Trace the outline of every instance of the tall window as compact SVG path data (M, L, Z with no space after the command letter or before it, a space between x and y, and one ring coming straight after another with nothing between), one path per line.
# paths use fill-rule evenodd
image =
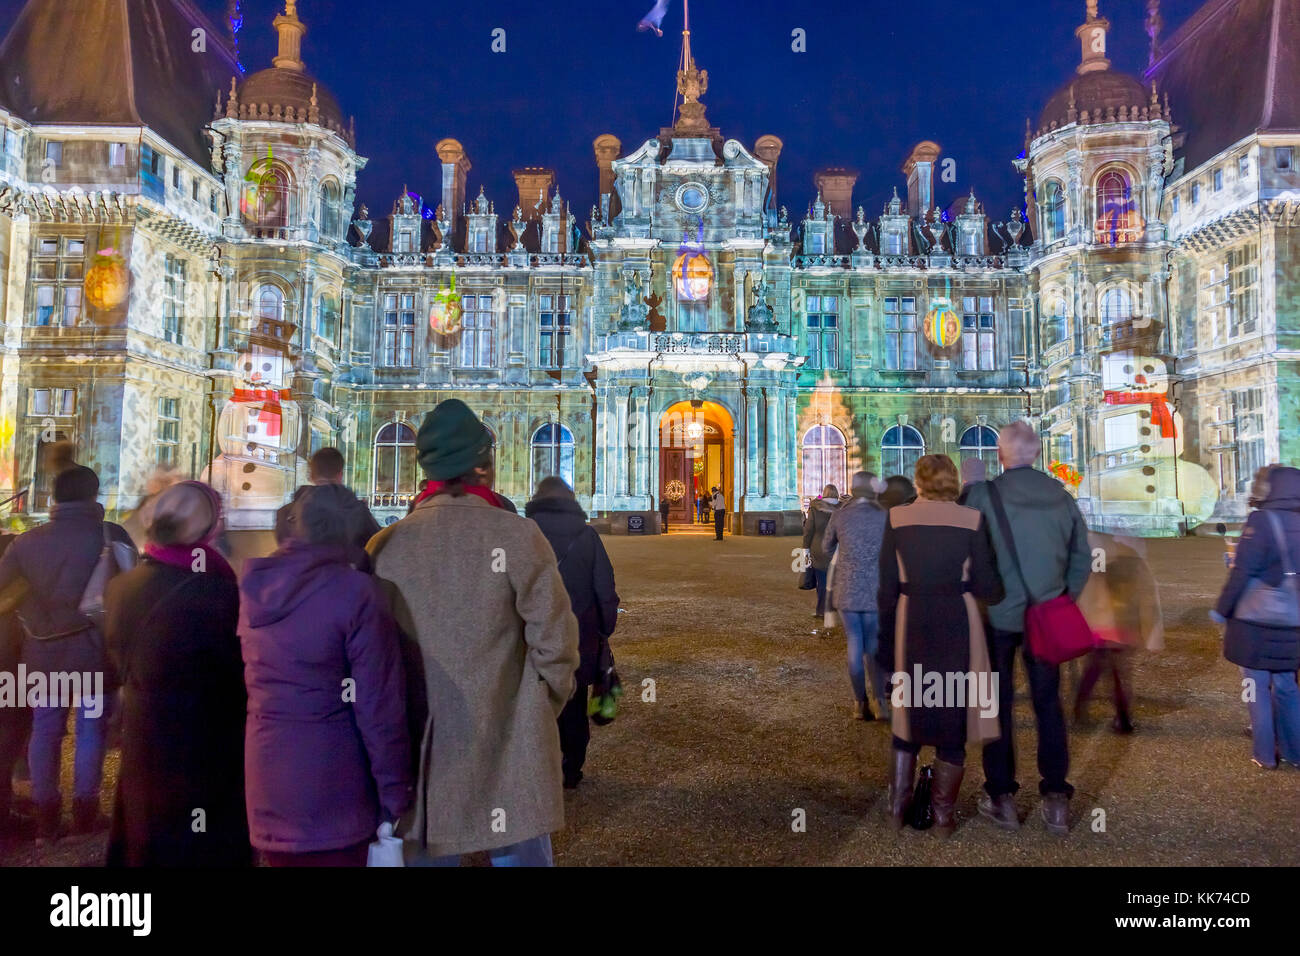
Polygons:
M1227 277L1228 287L1226 291L1229 304L1228 317L1228 334L1231 339L1256 332L1259 309L1259 243L1250 243L1228 252L1223 272Z
M327 180L321 187L318 218L320 225L320 234L323 239L336 239L340 231L340 191L338 185L332 180Z
M279 165L263 159L253 164L249 171L260 181L256 188L249 187L246 215L251 219L253 226L270 229L286 228L289 224L290 174Z
M165 194L163 156L148 144L141 144L140 174L142 191L145 196L160 202L165 202Z
M1101 320L1104 326L1111 326L1129 321L1132 316L1132 309L1131 298L1128 290L1122 287L1112 287L1103 293L1101 301Z
M331 294L321 295L319 302L316 334L332 343L337 344L339 307L337 299Z
M180 439L180 403L178 398L163 398L158 399L158 415L155 444L157 463L165 465L176 465L178 457L177 453Z
M1142 224L1129 176L1125 171L1113 167L1104 171L1096 180L1096 199L1095 242L1112 245L1140 241Z
M1045 191L1044 214L1044 240L1049 244L1065 237L1065 197L1063 188L1060 182L1053 180L1048 183Z
M1249 491L1255 472L1266 464L1266 446L1264 424L1264 393L1262 387L1237 390L1234 394L1237 491L1241 493Z
M558 476L572 487L574 483L574 462L575 444L572 434L564 425L550 423L540 427L534 434L531 443L531 467L530 486L534 488L541 479L551 476Z
M847 491L847 462L845 437L839 429L830 425L817 425L810 429L804 438L802 446L802 493L805 498L813 498L819 496L826 484L834 484L842 493Z
M839 336L838 313L838 296L808 296L806 300L806 316L808 343L809 368L838 369L838 350Z
M390 422L380 429L374 442L373 484L374 494L380 499L376 504L397 504L396 497L414 495L416 488L416 458L415 432L410 426L399 422Z
M885 302L885 369L916 370L916 332L917 326L916 299L912 297L886 297Z
M393 367L413 367L414 361L415 294L391 293L384 296L383 352L384 364Z
M897 475L912 477L916 463L925 453L924 441L919 431L912 426L902 425L895 425L886 432L881 443L881 463L882 474L886 476Z
M963 297L963 367L968 370L992 370L995 366L995 324L992 297L969 297Z
M960 437L959 446L960 457L963 462L968 459L979 459L985 463L987 476L991 478L999 473L997 450L998 435L995 430L987 426L977 425L966 429Z
M495 363L494 336L495 327L492 295L464 295L461 299L463 314L463 328L461 340L461 366L468 368L493 368Z
M1043 323L1043 348L1049 348L1063 341L1067 335L1067 306L1064 299L1059 297L1051 300L1048 304Z
M165 273L163 315L164 340L178 344L183 344L184 309L186 290L186 264L184 260L168 255L165 260Z
M569 353L572 331L571 297L567 295L540 295L539 300L539 364L545 368L565 368L569 363Z
M38 326L53 326L72 327L81 323L85 261L85 243L84 239L47 237L36 239L33 260L33 282L36 308L31 318L31 324Z

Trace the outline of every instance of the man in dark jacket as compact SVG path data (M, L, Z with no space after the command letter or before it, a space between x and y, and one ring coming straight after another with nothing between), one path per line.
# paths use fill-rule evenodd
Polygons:
M369 559L364 550L369 539L380 531L380 527L369 508L349 491L351 504L348 508L345 518L350 527L349 539L354 568L369 572ZM310 485L299 487L294 493L293 502L297 501L309 487L332 485L343 486L345 463L342 453L337 448L327 447L319 450L311 456L308 462ZM282 543L287 537L287 521L293 507L293 503L280 508L276 516L275 530L277 543Z
M724 536L725 504L725 498L722 492L718 487L714 487L709 504L712 510L715 529L715 540L722 541Z
M670 508L670 504L666 495L661 494L659 508L661 519L661 532L665 534L668 533L668 519Z
M50 522L21 535L0 559L0 591L21 576L30 586L17 611L25 632L23 655L29 679L35 674L45 675L47 688L52 674L61 675L58 683L64 687L73 673L83 681L76 721L74 789L74 830L90 833L99 823L98 806L108 723L108 692L113 689L102 633L78 609L105 542L106 535L131 547L131 539L122 527L104 522L104 508L96 502L100 481L91 469L77 465L64 470L55 478ZM58 838L61 804L59 785L61 744L71 701L56 695L34 708L28 759L37 814L37 838L41 843ZM84 684L88 674L93 686L88 691Z
M587 517L567 484L559 477L548 477L539 482L534 498L526 504L525 515L534 520L555 552L559 569L579 624L580 664L576 674L577 689L559 717L565 788L574 789L581 780L590 733L587 708L589 686L596 680L602 650L615 628L620 600L616 590L613 568L599 535L587 522Z
M989 608L991 661L998 678L1000 737L984 747L985 793L978 798L978 811L1003 829L1019 829L1020 823L1013 795L1017 792L1013 731L1014 664L1017 647L1022 649L1037 726L1042 815L1048 830L1059 835L1068 833L1068 810L1073 788L1067 781L1069 761L1065 719L1060 697L1060 667L1034 658L1024 640L1025 614L1030 603L1039 604L1066 592L1077 601L1089 577L1091 561L1086 525L1075 501L1058 480L1032 467L1040 452L1040 439L1032 427L1021 420L1001 429L997 453L1004 473L993 481L974 484L968 488L966 505L982 512L991 535L1006 598ZM1031 593L1026 595L991 497L991 488L996 488L1005 510L1024 579Z

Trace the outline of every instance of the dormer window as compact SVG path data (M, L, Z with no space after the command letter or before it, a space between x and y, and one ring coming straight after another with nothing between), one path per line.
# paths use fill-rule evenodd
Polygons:
M826 236L818 230L807 237L808 247L805 251L807 254L820 255L826 253Z
M398 240L396 252L400 254L411 254L414 250L414 243L413 232L410 230L400 230L398 236Z
M1289 171L1294 168L1294 151L1293 147L1278 147L1274 149L1274 157L1276 169Z

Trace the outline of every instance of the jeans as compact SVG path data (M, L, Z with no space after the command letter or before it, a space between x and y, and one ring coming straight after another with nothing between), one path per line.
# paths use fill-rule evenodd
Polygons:
M1252 726L1253 755L1255 760L1267 767L1276 766L1278 756L1289 763L1300 764L1300 690L1295 672L1258 670L1242 667L1243 677L1254 682L1254 701L1247 702Z
M816 584L816 598L817 598L815 615L822 616L825 612L828 569L820 569L813 567Z
M872 692L882 716L888 716L890 712L889 694L886 685L886 676L875 660L879 642L879 616L877 611L839 611L847 638L847 651L850 682L855 699L861 704L867 701L866 681L869 674Z
M74 797L78 799L99 800L109 721L109 707L114 696L105 694L102 698L84 697L76 708L74 764ZM66 732L68 705L34 707L28 757L31 779L33 800L38 806L59 803L61 798L59 789L62 739Z
M550 834L545 834L520 842L488 851L492 867L553 867L553 860ZM411 866L448 867L460 866L461 855L448 855L450 856L420 858L411 862Z
M1000 737L984 746L983 755L986 791L993 797L1017 792L1014 744L1014 666L1017 647L1021 649L1028 679L1038 737L1037 760L1041 777L1039 793L1072 796L1074 789L1067 781L1069 758L1065 719L1060 698L1060 668L1032 657L1023 634L990 628L989 640L991 663L998 678Z

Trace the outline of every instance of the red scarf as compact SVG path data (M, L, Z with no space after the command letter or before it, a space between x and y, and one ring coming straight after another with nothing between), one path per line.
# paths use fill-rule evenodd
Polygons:
M500 508L501 506L494 492L485 486L465 485L463 490L468 494L473 495L482 499L494 507ZM447 482L431 480L423 492L418 495L411 504L413 508L423 501L436 495L446 487Z
M236 580L235 572L221 553L207 544L198 543L191 545L165 547L150 543L145 545L145 554L151 558L164 564L190 571L194 571L196 557L193 552L197 550L203 552L204 562L203 568L209 573L213 573L232 581Z
M1151 422L1160 426L1162 438L1176 438L1175 422L1162 394L1156 393L1104 391L1104 402L1109 405L1126 405L1147 404L1151 405Z
M252 404L261 403L262 407L259 416L259 422L266 424L268 437L280 437L282 427L282 401L292 401L292 391L287 389L278 390L272 389L253 389L235 388L232 397L233 402L243 404Z

